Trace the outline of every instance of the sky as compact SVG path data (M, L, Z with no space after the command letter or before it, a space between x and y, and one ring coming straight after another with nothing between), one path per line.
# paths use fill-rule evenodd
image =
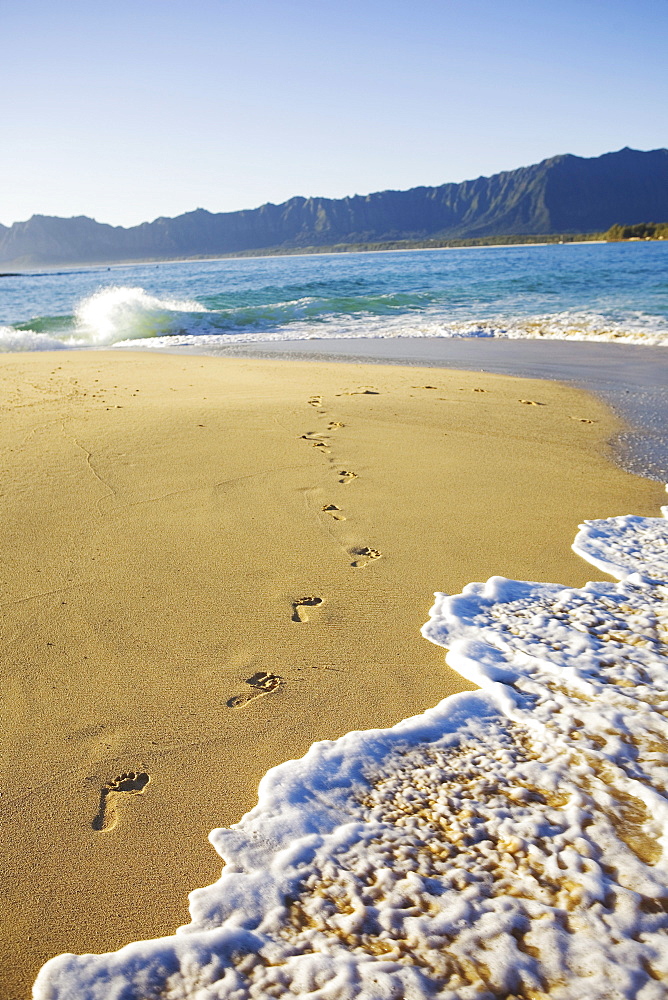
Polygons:
M128 226L201 208L216 212L250 208L298 195L335 197L464 180L526 165L560 153L594 156L626 146L643 150L668 146L668 74L665 67L668 0L259 0L0 0L0 93L1 97L0 222L6 226L36 214L66 216L87 215L108 224Z

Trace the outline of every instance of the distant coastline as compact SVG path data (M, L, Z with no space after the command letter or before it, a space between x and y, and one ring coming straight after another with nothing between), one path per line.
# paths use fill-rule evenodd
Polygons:
M479 238L444 240L434 239L385 241L362 243L345 243L297 248L276 247L209 256L170 258L171 262L182 262L192 260L236 259L271 256L307 256L346 253L363 253L396 252L422 250L489 248L515 246L522 247L567 244L662 241L668 238L664 235L641 237L610 237L606 232L565 234L561 233L536 235L516 234ZM161 262L156 257L155 261L146 260L142 263ZM139 262L126 260L126 264ZM668 229L668 222L661 226Z
M109 269L150 264L164 264L271 257L295 256L302 257L335 255L349 253L397 253L409 251L429 251L447 249L491 249L511 246L522 247L557 245L580 245L584 244L660 242L668 239L665 235L637 237L612 237L607 233L582 233L566 234L553 234L527 235L510 234L506 236L450 240L427 239L423 240L403 240L362 243L342 243L325 246L296 247L292 248L278 247L205 255L135 258L124 260L103 260L84 263L73 262L28 266L25 271L0 272L0 277L20 277L33 271L44 272L74 268L80 269L105 267ZM660 224L661 230L668 230L668 223Z

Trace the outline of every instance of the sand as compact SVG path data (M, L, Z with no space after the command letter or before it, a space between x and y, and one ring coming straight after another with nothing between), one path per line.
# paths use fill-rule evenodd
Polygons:
M569 550L580 520L623 513L656 515L665 495L662 484L629 475L610 463L606 443L619 426L603 404L582 392L553 383L437 369L121 353L59 353L0 355L3 564L0 579L3 691L3 946L0 961L0 997L25 1000L41 963L56 953L113 950L134 939L168 934L187 920L187 892L217 878L221 863L205 837L211 828L236 822L255 803L257 782L269 767L304 753L313 741L399 721L468 686L444 665L443 653L418 635L436 590L452 591L493 574L579 585L597 574Z

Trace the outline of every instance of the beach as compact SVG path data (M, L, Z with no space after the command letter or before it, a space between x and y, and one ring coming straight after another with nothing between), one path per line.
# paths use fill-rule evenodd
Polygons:
M601 401L577 389L550 382L476 372L372 364L164 355L99 351L1 355L3 490L2 632L5 676L3 885L5 912L0 991L9 1000L24 1000L42 963L59 952L109 952L132 940L164 936L188 921L187 893L218 878L222 864L206 838L211 828L231 825L255 804L259 779L270 767L304 754L312 743L356 730L390 726L472 686L444 664L443 652L419 636L435 591L458 593L469 581L498 576L579 586L600 575L569 548L581 520L627 513L656 516L666 497L663 484L626 473L611 462L608 442L621 426Z

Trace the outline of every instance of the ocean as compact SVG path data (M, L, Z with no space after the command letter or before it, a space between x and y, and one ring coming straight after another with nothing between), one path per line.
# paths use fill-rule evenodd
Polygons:
M668 345L668 243L573 244L253 258L104 267L50 271L0 278L0 351L72 348L134 347L174 350L182 348L214 349L233 344L290 340L358 338L493 338L547 339Z
M573 549L607 580L578 588L493 577L453 595L437 593L422 636L446 650L447 664L478 686L386 730L369 730L314 744L303 758L271 769L260 782L257 806L232 828L213 830L209 840L226 863L219 881L190 895L191 922L169 938L133 943L110 955L58 956L44 966L34 988L34 1000L241 1000L300 997L316 1000L511 1000L658 1000L665 997L668 963L668 510L655 517L619 516L581 524ZM350 338L470 338L623 342L612 366L623 369L624 347L652 355L668 342L666 244L598 245L588 244L148 265L2 278L5 349L133 347L219 352L230 345Z

